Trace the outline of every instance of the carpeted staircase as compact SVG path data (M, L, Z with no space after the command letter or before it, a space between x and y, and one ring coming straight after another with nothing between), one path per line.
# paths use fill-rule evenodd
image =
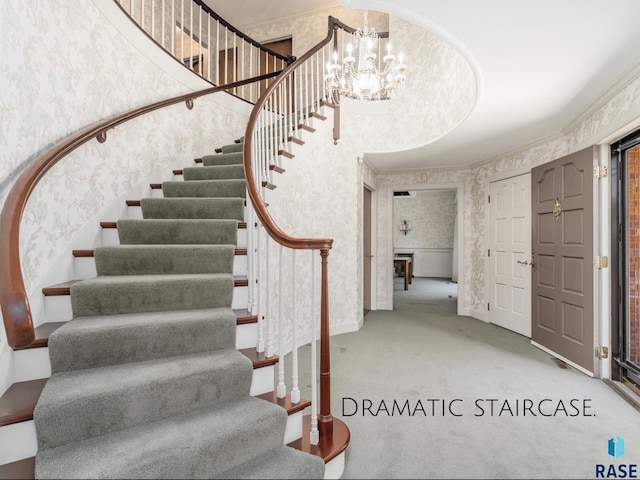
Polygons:
M141 201L143 219L118 221L119 245L95 249L97 276L74 284L70 289L74 318L49 337L52 372L34 412L38 441L35 478L323 478L323 459L283 446L287 414L282 407L248 395L253 374L251 361L235 349L236 317L231 309L234 281L232 272L238 224L244 217L245 185L241 145L223 146L223 153L203 157L203 167L184 168L182 181L163 182L163 198L146 198Z

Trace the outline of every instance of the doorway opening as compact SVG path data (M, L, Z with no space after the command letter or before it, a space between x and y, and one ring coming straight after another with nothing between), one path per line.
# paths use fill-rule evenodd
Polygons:
M612 278L612 304L619 307L612 309L612 357L614 361L612 365L612 378L624 383L637 393L640 393L640 129L611 145L612 195L612 246L617 247L611 249Z
M394 310L416 310L435 313L457 313L458 299L458 270L457 266L458 238L458 190L453 188L419 190L398 190L393 193L393 221L392 236L393 260L393 284Z

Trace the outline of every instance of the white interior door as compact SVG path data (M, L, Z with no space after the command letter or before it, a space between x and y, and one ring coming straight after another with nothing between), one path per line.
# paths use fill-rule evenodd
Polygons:
M490 183L489 212L489 246L488 319L492 323L531 338L531 264L532 260L531 241L531 212L530 173Z

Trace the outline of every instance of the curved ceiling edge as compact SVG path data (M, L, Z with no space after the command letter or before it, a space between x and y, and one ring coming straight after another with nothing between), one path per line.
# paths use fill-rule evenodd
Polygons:
M435 23L420 15L406 8L385 0L337 0L347 8L355 9L355 8L376 10L387 13L406 20L432 32L443 39L463 56L473 71L476 82L476 101L470 113L474 111L482 96L484 88L484 84L479 63L468 47L461 41L447 30Z
M346 7L368 9L389 13L389 31L396 51L404 51L409 70L405 92L387 104L369 105L359 102L351 103L347 109L356 126L357 137L370 139L363 147L363 155L387 156L420 148L438 141L458 128L476 111L483 93L483 84L478 62L466 47L456 38L437 25L406 9L380 0L340 0ZM414 77L420 80L411 85L412 66L421 75Z

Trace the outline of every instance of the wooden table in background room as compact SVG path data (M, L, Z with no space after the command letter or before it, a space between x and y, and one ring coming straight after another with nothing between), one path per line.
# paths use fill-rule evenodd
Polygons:
M412 260L410 257L406 256L405 257L395 256L394 259L394 266L397 265L401 266L403 268L404 280L404 290L408 290L408 285L412 283L411 280L411 274L410 267Z

